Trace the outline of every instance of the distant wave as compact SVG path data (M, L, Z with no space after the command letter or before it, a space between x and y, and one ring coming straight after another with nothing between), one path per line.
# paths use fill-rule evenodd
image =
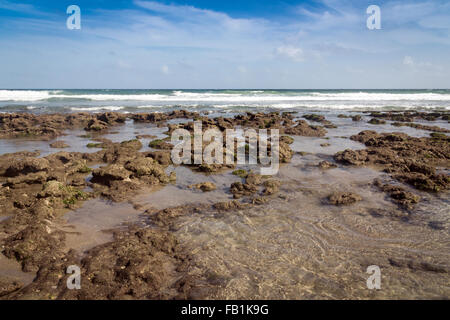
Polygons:
M121 106L102 106L98 107L89 106L85 107L71 107L70 109L71 111L84 112L103 111L117 111L122 110L127 107Z
M207 110L212 109L225 109L244 110L256 108L293 109L299 108L368 110L392 108L403 109L437 109L450 110L450 90L0 90L0 112L75 112L86 111L90 112L105 111L135 112L141 110L183 107L184 108Z
M259 90L240 91L233 93L223 92L202 92L174 91L169 94L152 93L132 94L123 93L123 94L112 93L108 94L102 93L78 94L65 94L65 91L42 91L38 90L34 91L30 90L26 91L20 90L0 90L0 101L18 101L29 102L53 99L57 99L61 101L65 99L75 100L108 101L164 101L169 102L192 101L208 102L209 101L229 102L296 101L450 101L450 94L419 92L421 93L392 93L370 92L337 92L333 93L313 92L279 92Z
M50 91L20 90L0 90L0 101L36 101L48 99L61 91Z

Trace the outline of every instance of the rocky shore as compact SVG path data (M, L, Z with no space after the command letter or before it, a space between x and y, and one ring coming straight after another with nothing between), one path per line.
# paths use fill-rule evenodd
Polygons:
M32 283L26 284L0 275L0 299L197 299L210 297L223 285L193 263L193 253L182 246L171 231L179 216L207 213L232 215L235 211L254 206L264 206L273 199L281 197L279 193L284 181L276 177L262 176L248 168L234 165L206 164L185 166L206 176L230 173L240 181L231 183L227 191L233 199L209 204L187 205L162 209L142 209L142 223L128 225L112 230L113 241L91 248L86 252L78 252L66 245L67 232L60 229L60 221L66 213L79 208L89 199L103 199L117 203L130 201L139 193L178 183L171 155L170 134L179 127L193 133L193 121L201 121L203 130L215 128L222 132L237 127L259 129L278 129L280 133L280 163L289 163L295 154L291 147L297 137L325 138L327 130L338 127L321 114L306 114L301 117L293 113L253 113L239 114L232 117L211 117L199 113L180 110L169 113L122 114L112 112L96 114L89 113L36 115L32 114L0 114L0 139L47 141L66 135L67 129L83 129L95 142L90 146L100 150L91 152L70 152L62 150L42 157L38 151L24 151L0 155L0 217L8 217L0 220L0 250L2 255L19 263L23 272L37 274ZM408 216L421 200L420 191L432 195L449 192L450 184L450 139L445 128L413 123L418 120L429 121L441 120L448 121L449 113L429 112L389 112L369 114L369 122L374 126L381 121L392 121L393 132L380 132L365 129L348 138L365 146L361 149L340 151L326 161L317 163L317 170L330 170L336 168L369 167L385 173L391 177L390 181L373 180L373 188L384 194ZM135 139L115 142L103 136L123 125L128 121L166 129L167 138L161 139L137 134ZM351 206L364 198L355 193L340 192L331 194L323 201L324 205ZM80 265L83 285L81 290L68 290L66 286L68 265ZM220 192L214 183L205 181L188 186L192 192ZM433 132L429 137L414 137L394 131L401 126ZM62 149L70 146L70 135L62 141L51 143L51 148ZM149 150L142 151L144 138L150 138ZM350 121L360 124L361 116L356 115ZM443 268L440 272L448 273L449 269Z

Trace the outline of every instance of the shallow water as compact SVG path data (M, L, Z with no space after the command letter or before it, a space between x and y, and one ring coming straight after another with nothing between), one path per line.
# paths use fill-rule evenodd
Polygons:
M134 209L130 203L113 203L99 199L94 199L85 202L82 207L65 215L64 219L65 223L60 227L67 232L66 244L67 248L71 248L76 250L81 253L97 245L112 241L112 235L108 230L115 228L127 223L135 223L139 221L139 216L140 212Z
M31 283L35 278L36 274L29 272L23 272L20 264L16 260L6 258L4 255L0 255L0 268L1 272L0 274L2 278L5 278L11 281L17 281L23 284L23 285L27 285Z
M104 138L109 139L113 142L121 142L136 139L136 135L153 135L157 138L142 138L143 147L140 151L148 151L153 149L148 147L149 142L155 139L165 138L168 137L162 133L168 128L158 128L152 125L141 123L135 123L130 119L123 125L119 125L112 127L104 134L93 134L89 137L81 137L90 134L83 130L66 130L63 136L47 141L42 141L22 139L0 139L0 154L11 153L22 151L39 151L42 158L50 154L62 151L69 152L75 152L92 153L101 149L97 148L88 148L86 144L93 143L98 143L94 138ZM66 148L53 148L49 145L57 141L63 141L70 146Z
M314 166L322 159L316 155L303 156L295 155L291 164L282 166L277 178L284 181L279 195L263 206L222 214L215 212L182 216L175 221L173 231L182 245L194 256L194 264L222 286L211 298L224 299L293 299L448 298L450 294L450 279L448 273L442 273L401 268L391 266L388 259L423 261L450 268L450 240L448 232L450 223L448 195L426 197L408 221L387 216L378 216L372 213L377 209L395 213L397 207L371 185L374 178L387 178L384 174L369 168L338 168L323 171ZM177 167L176 171L178 178L177 186L170 185L152 192L139 195L131 203L143 206L138 210L133 210L130 204L114 205L95 200L68 215L68 222L84 232L81 238L74 236L72 243L77 243L78 249L85 249L108 240L109 235L100 231L119 225L124 221L141 221L140 211L151 207L159 209L190 203L211 203L233 199L227 191L230 184L240 179L228 173L208 176L196 173L185 167ZM362 202L349 206L337 207L326 204L324 200L332 191L352 191L364 196ZM382 273L382 289L377 291L367 290L366 281L369 276L366 272L368 265L379 265ZM189 184L210 181L217 184L218 191L204 193L186 188Z
M176 185L168 185L154 192L143 193L135 198L133 202L144 206L150 204L153 208L160 209L188 204L213 204L222 201L228 201L232 199L232 195L227 192L230 186L233 182L242 181L239 177L232 175L230 171L216 175L208 175L194 172L188 168L184 167L176 167L175 171L177 175L177 181ZM217 190L206 192L187 187L193 184L203 183L201 182L211 182L216 185ZM173 171L170 167L167 171Z
M373 190L368 184L380 174L369 169L348 170L334 169L325 172L293 169L286 166L279 173L284 182L282 192L287 199L273 199L268 205L223 215L186 216L179 219L176 235L187 249L195 253L195 261L198 267L206 270L224 285L212 298L223 299L315 299L330 298L334 299L399 298L441 298L450 296L449 275L420 271L415 272L390 266L388 258L405 259L410 257L449 266L450 256L448 230L434 230L425 224L414 224L388 218L375 218L369 212L374 209L395 210L395 206L384 199L384 195ZM323 204L322 199L335 190L353 191L363 195L363 202L347 207L336 207ZM382 273L382 290L375 292L366 288L366 268L370 265L379 265ZM448 222L448 204L446 210Z
M68 130L64 131L65 135L48 141L41 141L22 139L0 139L0 154L11 153L22 151L40 151L40 156L44 157L48 155L59 151L76 152L83 152L88 153L100 150L99 148L88 148L87 143L96 143L95 138L98 137L109 139L114 142L120 142L135 139L137 135L152 135L156 138L142 138L143 148L139 151L148 151L152 150L148 145L151 140L158 139L162 139L168 137L163 133L167 131L167 127L159 128L152 124L142 123L136 123L131 120L127 120L125 124L112 127L104 134L92 134L92 137L81 137L89 133L83 130ZM337 149L355 148L358 149L365 147L358 143L347 139L352 135L357 134L363 130L373 130L379 132L401 132L414 137L422 137L430 135L431 131L420 130L408 127L396 127L391 125L392 121L388 121L383 125L373 125L365 123L372 118L363 114L362 121L356 122L348 118L339 118L338 114L354 115L356 112L334 110L322 111L314 111L300 112L296 113L297 119L301 119L302 115L319 112L327 117L327 119L338 126L338 128L332 129L327 129L328 133L324 138L319 139L315 138L303 137L300 139L296 138L295 151L304 151L315 153L334 154ZM416 123L444 128L450 130L450 122L441 120L431 121L417 120ZM60 140L64 141L70 146L67 148L59 149L51 148L49 144ZM208 112L208 116L212 117L225 115L216 112ZM177 119L169 121L169 123L185 122L185 119ZM333 145L325 149L319 145L325 143L329 143ZM225 114L229 117L234 116L236 112ZM320 125L320 123L314 122L309 122L314 125ZM300 148L300 144L305 144L304 148Z

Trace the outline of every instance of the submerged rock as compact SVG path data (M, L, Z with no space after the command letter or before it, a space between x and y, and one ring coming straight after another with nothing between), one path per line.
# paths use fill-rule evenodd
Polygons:
M247 184L256 185L261 185L262 183L262 176L258 174L253 173L250 173L246 176L246 180L245 180Z
M327 197L330 204L337 205L348 205L362 200L362 197L357 194L349 192L335 192Z
M7 277L0 276L0 300L1 298L1 297L7 295L16 291L22 287L23 286L19 281L11 279L5 278Z
M388 184L384 184L378 179L374 180L374 185L384 192L386 192L393 200L395 202L405 209L412 209L414 205L420 201L420 196L419 196L407 191L402 187Z
M224 202L220 202L213 205L214 208L220 211L230 211L235 210L242 209L246 207L246 205L241 203L241 202L234 200L232 201Z
M57 141L55 142L50 144L50 147L53 148L66 148L70 147L69 145L64 142L66 141Z
M389 262L391 266L399 268L404 268L409 269L415 271L420 271L440 273L450 273L450 269L447 265L443 265L435 264L425 261L419 261L416 259L408 259L388 258Z
M251 184L246 183L244 184L241 182L236 182L231 184L230 191L233 195L235 199L238 199L242 197L242 196L246 196L251 195L257 192L258 190L256 186Z
M217 188L215 184L211 182L205 182L201 183L188 186L189 188L193 188L198 189L204 192L207 192L216 190Z
M240 169L233 171L232 174L240 177L244 179L246 178L248 174L246 170Z
M337 165L328 161L321 161L318 165L319 168L324 170L328 169L337 168Z
M272 180L268 180L264 181L263 185L265 188L263 191L263 195L271 195L277 193L281 184L280 181L271 179Z
M375 118L373 118L367 122L370 124L375 125L381 125L386 124L386 121Z

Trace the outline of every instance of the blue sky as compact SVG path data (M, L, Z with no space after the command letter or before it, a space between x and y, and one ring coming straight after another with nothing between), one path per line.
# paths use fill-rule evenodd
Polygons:
M0 88L255 88L450 88L450 1L444 0L369 1L359 0L270 1L266 0L236 1L189 0L181 1L112 0L28 1L0 0ZM370 5L378 5L381 9L382 30L368 30L366 8ZM81 30L66 29L67 7L74 4L81 8Z

